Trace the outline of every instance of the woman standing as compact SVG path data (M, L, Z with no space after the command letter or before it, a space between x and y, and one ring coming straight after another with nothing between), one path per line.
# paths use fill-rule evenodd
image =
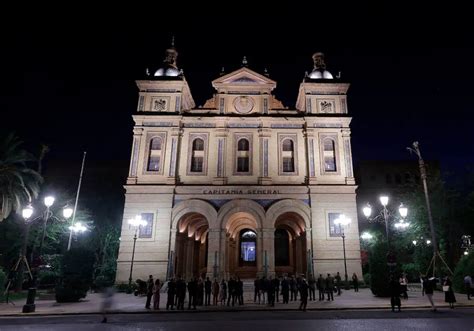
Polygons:
M447 276L443 284L443 290L445 294L445 302L449 303L451 309L455 308L454 307L454 303L456 302L456 300L453 289L452 288L452 282L448 276Z
M221 284L219 296L220 296L220 300L222 305L225 305L227 297L227 285L224 279L222 279Z
M217 305L219 294L220 286L217 279L215 277L214 282L212 285L213 304L214 306L218 306Z
M160 296L160 292L162 285L162 284L159 279L156 279L153 290L153 309L155 310L159 310Z

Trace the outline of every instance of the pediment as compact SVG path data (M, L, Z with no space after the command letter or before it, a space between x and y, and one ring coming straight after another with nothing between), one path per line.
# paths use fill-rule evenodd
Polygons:
M237 87L241 86L259 88L263 88L273 90L276 86L276 82L272 80L267 77L245 67L235 71L218 78L213 81L212 82L213 87L217 89L234 86Z

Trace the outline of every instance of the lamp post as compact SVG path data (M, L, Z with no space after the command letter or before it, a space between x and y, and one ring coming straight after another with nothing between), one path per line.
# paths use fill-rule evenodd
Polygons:
M343 240L343 249L344 265L345 275L344 273L345 281L345 285L347 289L348 283L348 279L347 268L346 257L345 242L345 238L344 227L350 224L351 223L351 219L347 218L344 214L340 214L338 218L334 221L334 224L338 224L340 227L341 232L341 236Z
M382 207L382 209L377 216L371 217L372 213L372 206L368 203L363 209L363 213L367 220L375 222L380 221L385 223L385 226L388 252L387 257L387 264L390 268L390 273L392 273L392 269L396 264L395 259L395 255L391 251L390 239L389 234L389 219L391 218L399 221L395 224L395 228L404 230L411 224L405 221L408 213L408 208L401 203L398 209L399 214L401 218L400 219L396 218L394 213L390 211L387 207L389 201L389 197L385 195L378 197Z
M28 240L29 230L30 225L29 224L29 220L33 213L33 209L31 205L29 205L22 210L22 215L25 221L25 233L24 240L21 252L21 256L20 259L22 259L28 270L31 280L33 280L33 276L26 257ZM23 307L23 313L35 312L35 303L36 288L32 287L29 287L28 292L26 304ZM20 279L22 279L23 273L21 273ZM19 269L22 270L22 268Z
M86 231L88 229L80 222L76 222L74 225L69 227L70 233L74 232L75 233L82 233ZM70 247L71 242L69 242L69 245L68 250L70 250L71 245Z
M40 257L42 253L42 249L46 233L46 228L48 219L51 215L50 214L50 207L54 204L55 198L51 196L48 196L44 198L44 203L46 207L46 209L45 213L43 217L43 228L42 237L39 248L39 255Z
M137 238L137 234L140 227L141 226L146 226L147 222L146 221L141 219L141 215L136 215L135 218L129 220L128 222L131 227L135 229L133 240L134 240L133 246L131 263L129 279L129 289L131 288L132 278L133 272L134 258L136 242Z

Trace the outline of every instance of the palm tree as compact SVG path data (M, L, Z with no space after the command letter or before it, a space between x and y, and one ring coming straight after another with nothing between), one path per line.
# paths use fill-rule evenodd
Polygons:
M0 222L9 216L11 212L18 212L24 205L29 203L38 196L42 179L41 175L34 170L28 167L28 163L35 160L32 155L20 147L22 143L14 134L10 134L0 140Z

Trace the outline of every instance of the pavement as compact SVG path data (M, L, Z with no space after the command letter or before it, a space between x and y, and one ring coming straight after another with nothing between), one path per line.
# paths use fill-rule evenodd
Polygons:
M89 293L85 299L75 303L58 303L54 300L36 300L36 312L23 315L22 310L25 300L17 301L8 304L0 303L0 316L52 315L93 314L100 313L103 299L101 293ZM308 301L307 310L390 310L390 299L374 297L369 289L361 288L358 293L351 290L343 291L340 296L334 295L334 301ZM146 313L181 313L181 311L169 311L165 310L166 302L166 293L161 293L160 310L148 310L144 308L147 297L136 296L132 294L116 293L113 298L113 304L109 312L113 314ZM248 292L244 294L244 305L227 306L223 305L213 306L198 306L196 312L252 311L279 311L298 310L300 301L292 301L288 304L282 304L280 296L280 302L276 302L274 308L264 304L258 304L253 301L253 293ZM421 291L408 291L408 299L401 299L402 309L427 309L431 307L426 296L422 296ZM474 300L468 301L465 294L456 293L456 307L474 307ZM436 306L443 309L449 309L448 304L444 302L444 292L435 292L434 299ZM187 312L187 301L185 307Z

